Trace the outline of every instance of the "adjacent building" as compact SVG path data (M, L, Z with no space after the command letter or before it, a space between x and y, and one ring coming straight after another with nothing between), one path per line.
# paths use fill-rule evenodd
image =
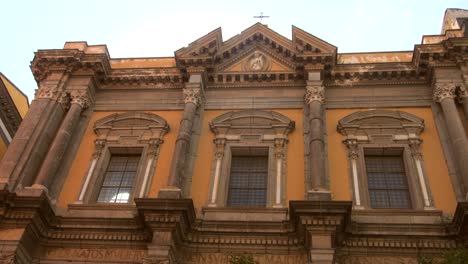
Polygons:
M447 9L441 35L427 36L411 51L340 54L336 46L293 26L291 38L280 35L259 22L226 41L220 29L216 29L166 58L111 58L105 45L90 46L85 42L67 42L63 49L36 51L31 67L39 87L30 107L0 165L0 259L5 263L229 263L233 257L248 256L261 263L416 263L420 256L439 256L443 251L467 246L468 240L468 138L468 10Z

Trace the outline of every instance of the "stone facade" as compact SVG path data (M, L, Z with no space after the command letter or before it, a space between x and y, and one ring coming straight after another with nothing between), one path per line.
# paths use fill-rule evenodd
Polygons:
M468 242L468 168L467 111L468 41L466 23L468 10L451 10L446 18L442 35L428 36L410 52L339 54L336 47L296 27L292 28L291 41L259 23L224 42L219 28L175 52L174 58L112 59L105 46L91 46L83 42L67 42L62 50L38 50L30 66L40 87L0 166L0 262L48 264L61 263L229 263L234 256L250 256L258 263L416 263L419 256L438 256L444 251L466 246ZM230 206L228 201L233 187L233 160L237 157L264 158L267 169L249 177L264 177L265 184L253 193L262 195L263 206ZM382 191L389 197L400 191L405 206L377 206L368 157L389 157L401 163L398 173L403 176L402 189ZM114 171L112 157L138 157L139 161L134 168ZM107 198L104 188L116 192ZM395 176L387 171L383 181ZM116 174L121 175L114 188Z

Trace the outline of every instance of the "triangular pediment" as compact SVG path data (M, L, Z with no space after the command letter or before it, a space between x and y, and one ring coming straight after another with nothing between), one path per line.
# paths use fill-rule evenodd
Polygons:
M249 72L253 71L268 72L283 72L294 71L305 64L310 63L316 64L325 61L330 62L334 60L337 51L336 47L296 27L292 26L292 40L285 37L277 33L261 23L256 23L239 34L223 42L220 27L201 38L193 42L187 47L180 49L175 52L177 62L179 66L184 67L200 67L199 66L212 68L216 72ZM322 57L330 57L325 60Z

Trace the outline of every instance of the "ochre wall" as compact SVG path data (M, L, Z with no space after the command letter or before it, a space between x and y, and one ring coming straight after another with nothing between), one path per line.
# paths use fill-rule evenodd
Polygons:
M456 200L449 176L440 142L439 136L434 123L432 112L430 108L400 108L395 110L404 111L424 119L425 124L425 128L421 135L422 142L421 148L430 188L432 192L436 208L450 213L454 212L456 205ZM336 129L339 120L353 112L370 110L368 109L338 109L334 110L327 110L326 115L328 139L328 162L330 178L330 187L334 200L350 200L352 199L350 178L347 159L346 147L342 142L344 138Z
M304 200L304 147L303 138L303 114L302 110L273 110L276 112L283 114L296 123L296 127L288 136L289 142L287 146L286 161L286 197L287 201L292 200ZM214 135L209 128L209 122L218 116L230 111L216 111L205 111L203 115L203 121L202 130L199 141L199 145L193 173L191 193L195 208L199 209L207 204L210 180L213 157L214 145L213 141Z
M9 93L21 117L24 118L29 107L28 100L26 96L7 79L7 78L0 74L1 81L3 82Z
M93 130L94 123L98 120L106 116L122 112L95 112L92 116L76 155L69 173L62 189L62 191L57 201L57 207L64 208L69 204L75 202L77 199L91 160L92 154L94 151L94 142L96 135ZM182 117L182 111L152 111L167 121L170 127L170 131L163 138L164 142L161 146L151 185L149 191L149 197L156 197L159 189L167 184L171 160L176 137L179 129L179 124Z
M4 139L0 138L0 162L1 160L2 159L4 154L5 154L7 147L7 146L3 140Z

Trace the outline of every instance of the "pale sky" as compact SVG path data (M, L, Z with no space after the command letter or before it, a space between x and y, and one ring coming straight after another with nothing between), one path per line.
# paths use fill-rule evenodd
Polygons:
M261 21L275 31L287 38L291 38L291 26L294 25L338 47L338 53L358 52L414 50L414 45L420 43L423 35L440 34L445 8L457 8L468 9L468 0L332 0L322 1L308 0L296 1L292 0L286 1L271 0L267 1L242 0L230 1L212 0L174 1L140 0L82 0L78 1L52 0L11 0L1 2L0 24L1 28L0 57L0 71L27 95L30 101L34 99L34 91L37 87L29 67L35 51L39 49L61 49L66 41L87 41L89 45L106 44L112 58L137 57L156 57L173 56L174 52L218 27L222 28L223 40L226 40L257 22L253 17L261 12L270 17Z

